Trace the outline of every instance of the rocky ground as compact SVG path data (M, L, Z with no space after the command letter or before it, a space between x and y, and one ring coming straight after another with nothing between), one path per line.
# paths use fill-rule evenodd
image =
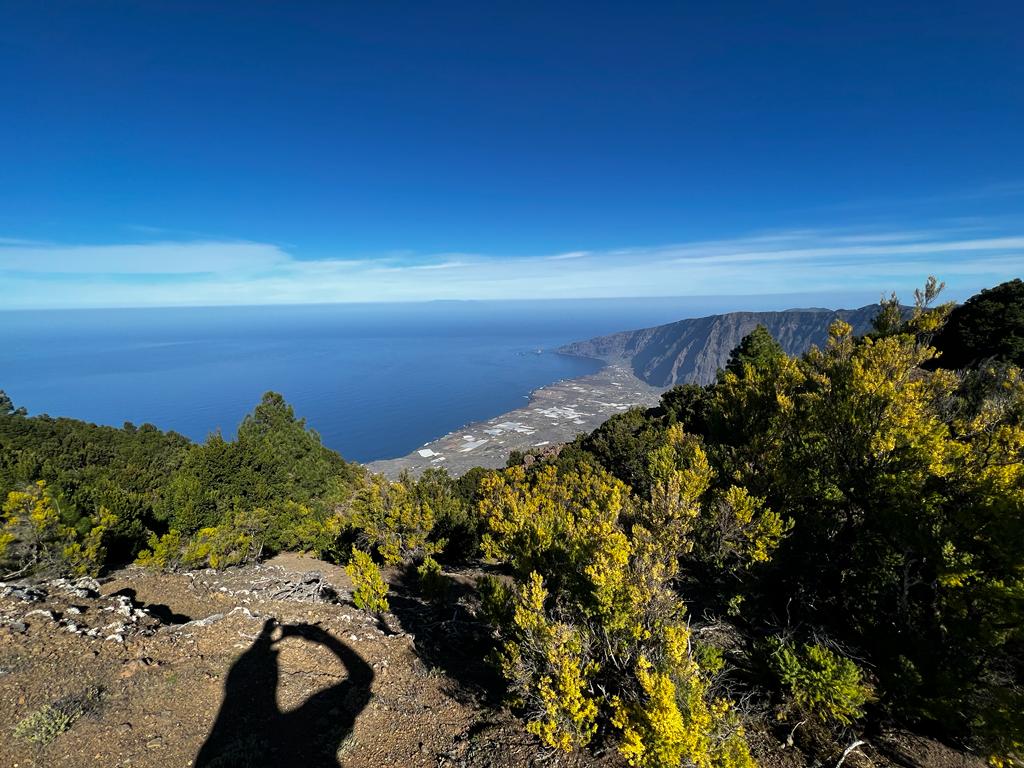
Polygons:
M569 442L579 434L591 431L613 415L635 406L649 407L658 404L663 389L652 387L636 378L628 366L615 364L589 376L559 382L533 391L526 406L485 421L474 423L427 444L405 457L369 463L368 468L394 478L405 469L417 474L429 467L445 467L454 477L476 466L495 468L504 466L511 450L524 450Z
M474 600L469 588L479 571L454 572L450 599L441 606L427 605L403 589L399 575L392 573L391 613L377 618L352 607L347 576L340 567L286 553L260 566L162 575L131 566L103 579L0 585L0 766L35 766L374 766L621 766L616 754L564 756L545 752L495 698L494 678L480 658L488 643L488 632L473 620ZM897 732L874 735L844 763L852 768L875 766L977 768L984 763L928 739ZM810 765L797 750L783 748L774 734L754 731L751 738L764 767Z
M474 669L448 640L448 620L412 598L396 594L383 622L351 606L347 575L339 567L286 554L266 564L216 573L158 574L131 567L102 580L54 581L34 587L0 587L0 766L152 766L293 765L386 766L532 765L545 756L508 713L488 708ZM14 734L19 723L41 711L40 723L70 716L72 721L46 745ZM434 662L447 653L447 668Z

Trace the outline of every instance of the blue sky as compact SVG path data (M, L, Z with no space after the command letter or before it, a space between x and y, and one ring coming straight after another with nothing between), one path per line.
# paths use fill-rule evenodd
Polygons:
M341 301L798 293L848 299L911 288L935 272L960 296L1024 272L1024 67L1019 40L1024 8L1019 2L539 3L0 2L0 282L0 308L281 303Z

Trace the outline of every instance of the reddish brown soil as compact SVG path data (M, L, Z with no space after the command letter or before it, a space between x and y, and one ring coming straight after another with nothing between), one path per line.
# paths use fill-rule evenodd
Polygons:
M379 767L386 766L621 766L615 754L561 756L544 752L507 710L494 705L488 670L478 661L487 639L467 618L465 600L433 608L396 589L391 613L379 619L353 608L349 599L350 583L342 568L296 555L281 555L268 563L219 573L158 574L133 567L119 571L96 585L99 594L74 594L74 585L41 585L37 602L12 593L0 598L0 766L175 766L277 765ZM847 758L848 767L978 768L985 763L926 739L895 732ZM15 737L15 726L33 711L89 691L102 691L95 705L46 746ZM752 738L762 765L774 768L807 765L797 749L782 749L773 737L755 733ZM314 583L326 586L315 602L306 594ZM462 574L455 579L457 587L473 581Z

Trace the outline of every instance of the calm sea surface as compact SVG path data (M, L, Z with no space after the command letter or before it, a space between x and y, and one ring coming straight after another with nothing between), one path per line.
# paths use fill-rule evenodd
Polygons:
M511 302L437 302L416 304L330 305L314 306L0 312L0 388L31 413L46 413L118 426L124 422L149 423L201 440L216 429L229 436L266 389L280 391L330 447L359 462L399 456L468 422L488 418L520 406L533 388L598 370L598 363L553 354L550 350L567 341L729 309L722 300L660 299Z

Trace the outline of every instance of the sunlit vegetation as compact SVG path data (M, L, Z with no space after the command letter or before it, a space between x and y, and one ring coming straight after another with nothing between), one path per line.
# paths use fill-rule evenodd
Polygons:
M771 638L768 643L771 665L780 682L789 704L799 714L816 718L825 723L849 725L864 716L863 706L871 699L871 688L863 681L863 673L853 661L820 644L805 644L798 648L777 638Z
M567 751L588 745L602 725L612 724L622 735L622 754L634 765L752 766L739 721L728 701L710 695L708 677L692 658L685 606L674 586L680 558L690 550L693 522L699 515L699 497L706 489L710 470L699 446L669 443L663 456L651 456L658 491L652 501L637 500L623 483L588 461L565 467L546 466L528 475L521 466L485 480L480 510L488 523L484 552L509 564L517 578L512 588L491 585L489 603L504 640L498 658L514 700L527 717L527 728L550 747Z
M4 501L0 532L0 575L97 574L102 568L133 562L161 569L222 568L259 560L282 550L302 551L330 560L347 563L354 543L384 564L418 569L425 590L443 594L445 583L438 563L475 557L482 527L472 505L482 472L476 470L455 481L440 469L394 482L372 475L326 448L279 394L267 393L229 441L217 432L200 445L148 425L118 429L45 416L31 417L0 394L0 492Z
M510 495L505 486L522 481L523 468L512 469L495 497L509 499L488 519L508 551L494 552L539 573L548 587L544 605L569 626L562 632L590 634L596 616L602 633L611 629L592 608L576 617L561 604L587 588L594 604L603 571L633 573L628 544L607 553L615 541L642 542L646 530L660 546L670 540L679 576L670 580L677 599L699 605L704 615L726 618L768 651L766 685L775 684L786 703L779 716L796 724L808 716L837 727L854 727L873 712L898 717L980 745L1005 765L1019 764L1024 712L1024 385L1019 367L996 356L975 367L946 369L932 344L953 308L935 303L942 286L931 280L909 311L885 302L874 332L857 339L843 322L833 325L827 346L797 359L787 357L758 330L744 341L714 385L674 389L655 410L622 414L561 452L554 469L531 464L532 484L545 499ZM576 507L591 515L614 506L619 512L600 518L602 546L575 563L576 552L549 557L548 540L573 541L560 530L583 531ZM602 473L626 484L630 490L606 491L596 504L578 479ZM622 730L625 754L635 760L637 732L612 715ZM650 703L662 682L631 672ZM782 646L760 642L789 631L795 636ZM518 510L537 530L512 526ZM624 686L629 665L618 665L615 685ZM585 652L576 667L590 671L592 660ZM601 689L615 690L592 671Z
M347 564L357 606L374 613L388 610L388 586L381 571L399 570L431 600L443 600L449 585L442 566L483 559L496 574L481 579L477 592L495 640L493 660L528 731L553 751L614 746L631 765L653 768L752 766L749 733L776 728L798 741L806 731L835 745L887 719L940 734L988 754L994 766L1022 765L1024 726L1024 385L1019 356L1020 281L997 287L957 308L938 302L942 286L931 279L907 308L894 297L883 301L872 333L856 338L848 324L835 322L824 347L790 358L762 327L744 339L712 385L673 388L656 409L625 412L555 453L513 458L503 471L475 470L456 480L438 469L394 481L370 475L331 452L279 396L269 392L230 441L216 434L200 445L149 426L115 429L25 414L0 397L0 487L5 499L0 554L5 572L88 573L133 560L155 568L230 567L288 549ZM717 626L735 639L726 647L700 632Z
M353 583L353 603L360 609L376 613L387 611L389 606L386 596L388 588L377 565L367 553L353 547L351 559L346 567L346 571Z

